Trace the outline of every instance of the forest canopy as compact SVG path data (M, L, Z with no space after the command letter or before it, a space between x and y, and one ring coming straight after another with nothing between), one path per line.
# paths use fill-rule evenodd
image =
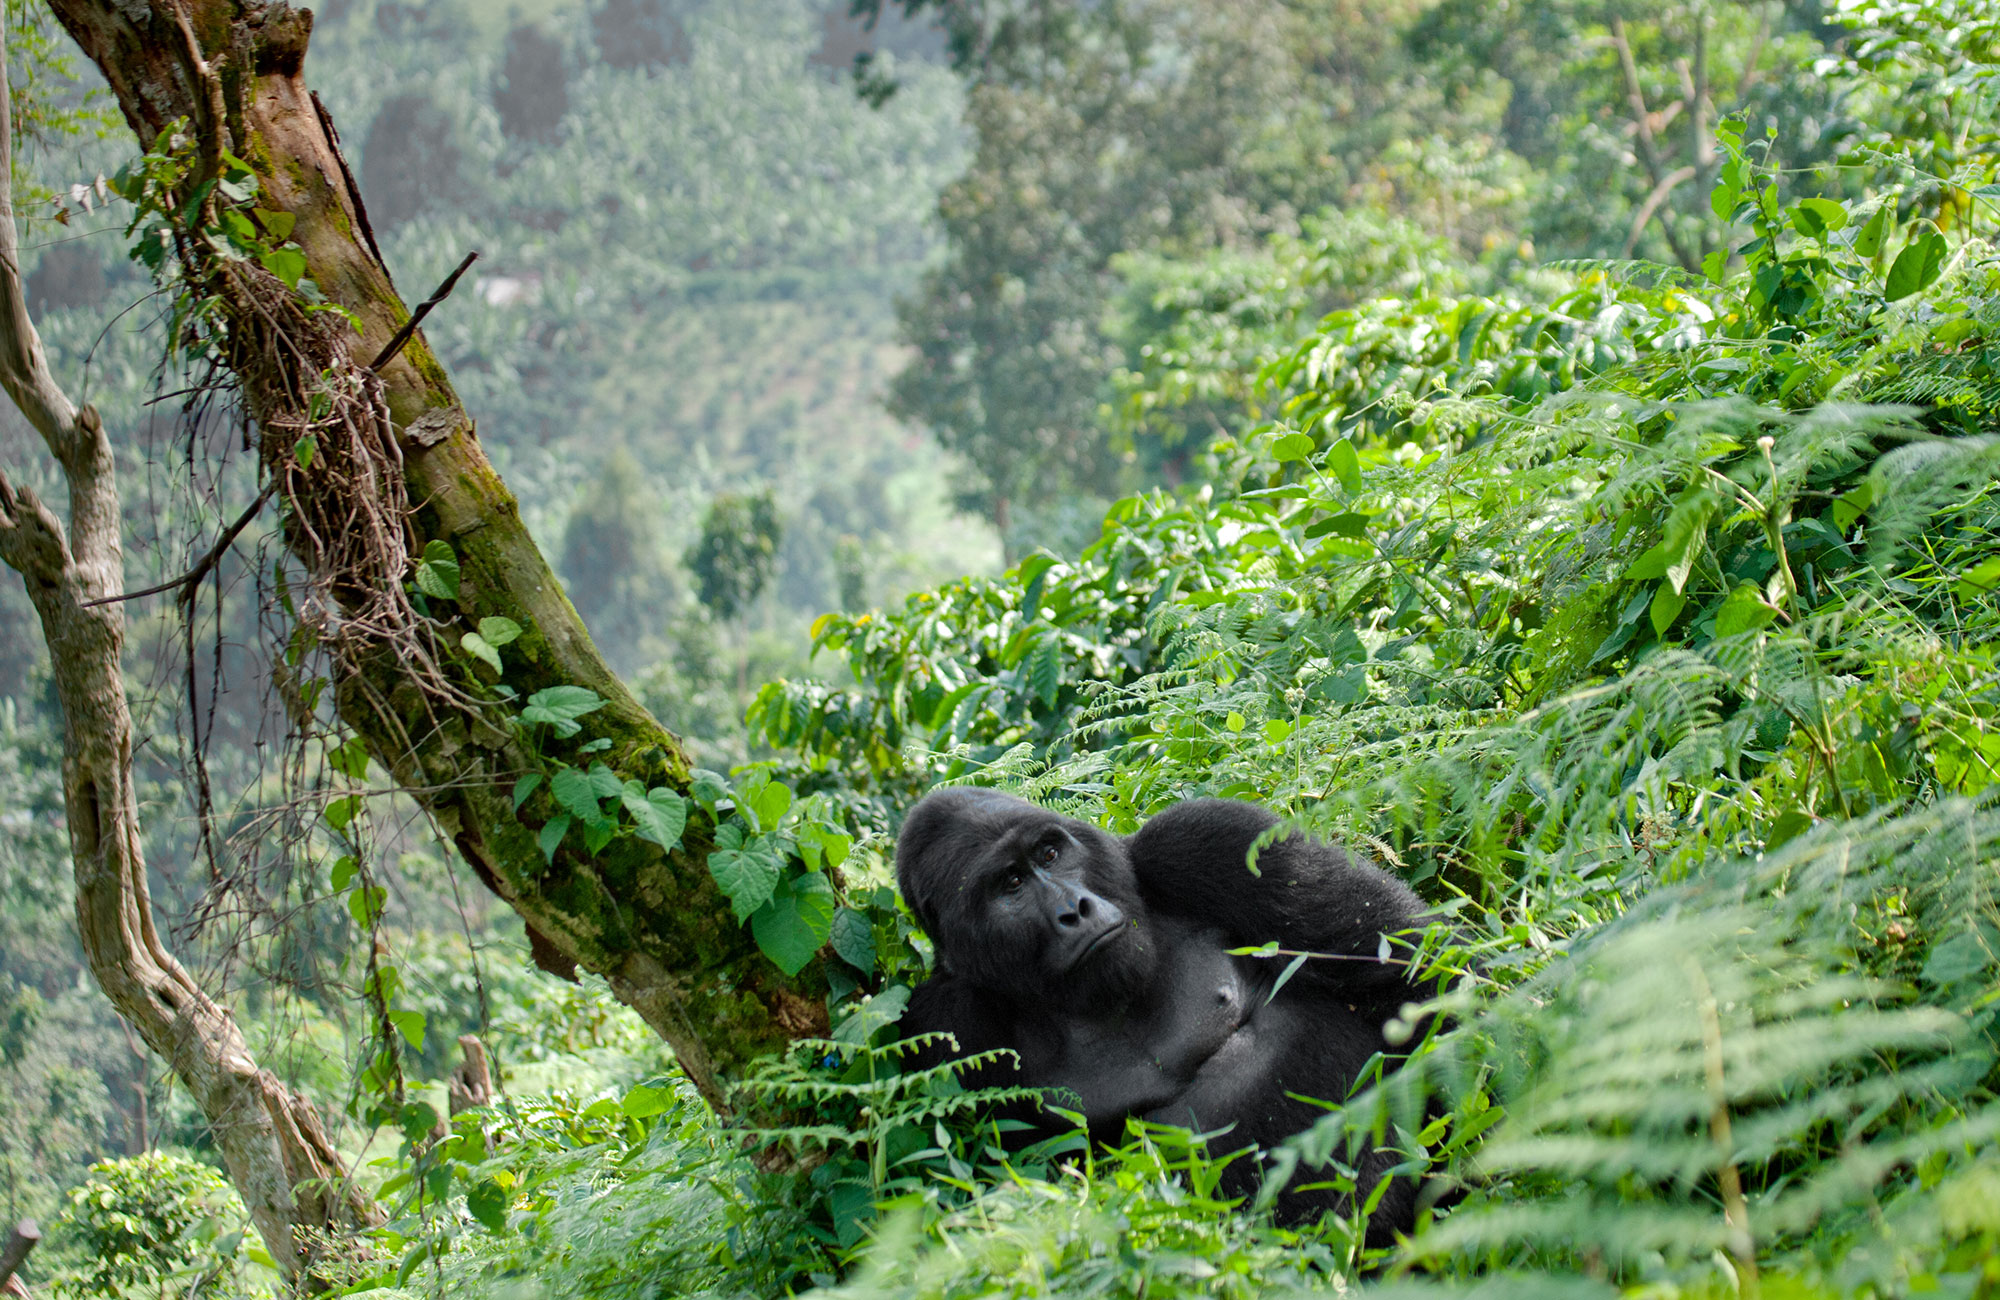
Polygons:
M36 1295L475 1295L1780 1296L2000 1296L2000 194L2000 17L1975 0L1240 0L535 0L328 0L302 71L339 127L382 262L411 304L476 248L481 258L427 319L413 366L435 368L602 655L603 677L562 676L559 637L494 600L496 564L418 497L398 596L523 761L438 815L434 762L397 765L359 717L296 541L299 493L237 540L196 599L130 601L124 656L148 874L163 932L272 1076L313 1105L368 1211L297 1274L262 1237L207 1115L97 990L74 925L58 676L21 583L0 584L0 1167L7 1216L48 1230L20 1276ZM1243 797L1383 865L1438 910L1422 959L1451 982L1398 1070L1377 1069L1277 1154L1292 1178L1354 1188L1363 1145L1387 1146L1427 1189L1417 1232L1385 1250L1363 1244L1366 1207L1299 1228L1221 1192L1230 1139L1135 1124L1112 1152L1070 1136L1010 1152L987 1096L914 1059L896 1023L935 955L891 881L902 814L941 781L997 786L1121 834L1185 798ZM25 295L56 375L100 411L124 489L125 591L186 574L257 492L337 451L275 437L221 295L172 131L142 147L50 8L7 6ZM247 154L208 230L338 338L339 288ZM668 938L713 951L730 991L670 1049L633 966ZM0 423L6 480L58 502L63 479L12 411ZM554 905L596 881L610 898L578 941Z

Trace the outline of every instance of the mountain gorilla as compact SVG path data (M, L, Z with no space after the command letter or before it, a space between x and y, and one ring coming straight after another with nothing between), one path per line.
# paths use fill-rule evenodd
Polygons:
M1385 938L1425 925L1423 905L1402 882L1298 833L1262 847L1253 873L1246 862L1253 843L1279 820L1250 803L1208 799L1178 803L1124 839L994 790L960 787L932 792L912 810L897 841L897 875L903 895L936 946L936 972L914 994L902 1025L906 1034L949 1031L963 1056L1007 1047L1020 1055L968 1077L969 1086L1032 1085L1064 1090L1100 1141L1120 1138L1128 1116L1208 1131L1229 1127L1228 1144L1267 1147L1309 1126L1324 1110L1301 1097L1341 1102L1373 1054L1393 1052L1383 1028L1406 1005L1429 997L1404 959L1385 958ZM1382 1245L1413 1224L1414 1188L1399 1179L1370 1219L1369 1241ZM1273 942L1285 949L1332 955L1332 960L1309 960L1271 997L1285 962L1229 955L1228 950ZM1346 1205L1334 1191L1305 1189L1281 1197L1280 1212L1293 1221ZM1365 1193L1394 1159L1372 1151L1361 1162ZM1227 1188L1239 1196L1253 1190L1254 1170L1238 1161ZM955 1054L935 1046L918 1056L928 1066Z

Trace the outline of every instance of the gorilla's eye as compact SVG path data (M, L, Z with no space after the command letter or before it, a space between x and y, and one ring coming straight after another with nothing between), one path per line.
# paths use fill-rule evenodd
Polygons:
M1046 867L1054 864L1060 855L1059 847L1053 843L1043 844L1036 852L1035 857L1037 865Z
M1026 879L1024 873L1017 871L1011 871L1001 880L1001 887L1004 892L1011 893L1015 892L1024 886Z

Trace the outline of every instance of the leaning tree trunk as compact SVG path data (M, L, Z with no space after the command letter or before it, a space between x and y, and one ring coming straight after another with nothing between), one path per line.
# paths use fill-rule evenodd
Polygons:
M132 723L121 671L123 604L102 602L123 590L121 510L109 440L93 407L76 408L54 380L27 309L19 263L11 190L11 116L5 68L5 25L0 23L0 384L41 436L68 483L68 527L27 489L17 489L0 473L0 559L21 573L42 625L64 719L63 786L76 885L79 940L98 983L118 1013L168 1062L208 1121L228 1171L271 1255L292 1275L301 1275L321 1244L376 1219L371 1202L353 1189L311 1103L258 1067L229 1011L212 1000L161 942L153 919L132 768Z
M259 174L259 207L291 213L310 279L360 322L360 337L303 308L282 283L251 263L204 261L199 239L183 239L183 259L223 306L230 364L261 432L264 476L283 491L286 542L316 580L319 603L302 603L303 634L331 654L338 714L447 832L479 877L525 919L539 962L558 973L595 970L672 1045L683 1070L715 1107L727 1107L727 1081L783 1041L825 1030L824 976L817 961L790 979L760 954L706 870L713 828L692 824L676 852L622 836L593 857L568 842L546 862L536 837L557 812L545 785L517 812L509 794L520 776L550 769L527 729L506 724L490 681L456 642L483 617L507 617L524 630L507 651L503 682L520 700L548 686L585 686L608 702L585 718L582 740L609 740L598 755L621 779L685 790L690 770L683 750L606 667L483 452L444 369L419 333L384 363L379 358L410 317L385 268L330 118L301 77L312 14L274 0L50 0L59 19L106 76L140 142L150 149L170 124L188 122L211 172L225 147ZM455 597L442 604L450 636L435 635L440 600L414 619L402 592L425 545L447 542L461 568ZM293 451L306 432L319 449L307 467Z

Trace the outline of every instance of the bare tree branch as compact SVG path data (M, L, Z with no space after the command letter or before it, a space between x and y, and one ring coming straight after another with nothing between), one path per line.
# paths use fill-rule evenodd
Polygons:
M1618 56L1641 159L1657 193L1664 186L1670 192L1673 186L1666 185L1667 171L1662 159L1628 34L1622 17L1614 14L1610 20L1612 44ZM1661 221L1662 231L1676 259L1689 271L1699 271L1699 258L1690 255L1669 221Z
M303 79L311 23L302 10L261 0L171 0L187 13L208 65L224 68L226 144L258 174L260 207L289 214L311 280L359 326L359 337L305 308L294 291L253 261L212 261L189 239L187 271L218 297L225 358L258 431L262 467L288 507L282 538L304 572L300 618L328 658L329 703L398 784L410 789L484 883L523 916L534 960L561 975L594 970L672 1046L681 1069L715 1107L731 1111L731 1084L774 1047L827 1030L826 971L819 959L789 976L763 954L718 887L707 861L715 846L713 821L695 817L674 849L623 836L597 854L566 843L546 857L537 838L559 815L545 787L517 807L510 794L522 774L547 771L551 759L505 719L491 678L450 633L501 616L524 630L503 668L506 690L520 698L554 686L583 687L605 701L584 726L620 776L649 788L689 789L693 766L683 744L652 717L603 660L480 445L475 426L368 239L361 201L328 119ZM192 65L167 0L49 0L58 19L102 72L143 148L178 121L205 133L207 82ZM419 617L405 594L419 556L434 542L450 546L461 569L456 597L430 600ZM292 451L307 430L319 443L308 467Z
M94 408L74 406L52 376L24 297L11 193L11 103L5 75L5 31L0 24L0 218L0 383L41 435L66 477L70 508L68 527L32 493L0 478L0 559L21 573L42 625L64 718L63 787L76 890L77 932L94 976L114 1008L174 1071L210 1124L225 1165L270 1253L301 1284L310 1286L310 1240L375 1220L372 1204L352 1188L311 1104L258 1066L230 1011L212 1000L159 938L151 905L132 762L135 738L122 672L123 606L109 598L123 586L121 513L111 446Z
M1664 177L1654 188L1635 213L1628 232L1628 236L1621 253L1621 257L1631 258L1647 224L1676 187L1694 177L1695 169L1691 166L1682 166Z
M1689 110L1690 156L1693 161L1693 175L1698 196L1708 189L1716 156L1710 123L1710 98L1708 41L1710 17L1705 7L1699 7L1694 16L1695 27L1691 82L1687 98ZM1696 256L1706 258L1708 251L1708 226L1703 223L1697 236Z

